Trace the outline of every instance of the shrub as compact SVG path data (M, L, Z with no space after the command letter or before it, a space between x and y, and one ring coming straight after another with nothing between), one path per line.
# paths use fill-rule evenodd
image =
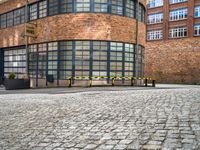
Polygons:
M11 72L10 74L9 72L8 78L10 79L14 79L15 77L15 73Z

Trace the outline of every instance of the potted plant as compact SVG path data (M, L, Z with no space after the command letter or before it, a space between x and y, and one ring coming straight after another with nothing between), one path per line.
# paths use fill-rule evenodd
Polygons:
M22 79L15 79L16 76L15 73L9 73L8 78L7 77L4 81L4 85L6 90L10 90L21 89L25 89L30 88L30 81L27 77L26 79L27 76L24 75Z

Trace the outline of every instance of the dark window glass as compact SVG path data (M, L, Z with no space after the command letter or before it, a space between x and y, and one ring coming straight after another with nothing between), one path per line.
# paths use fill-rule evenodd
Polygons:
M14 25L16 25L20 24L20 9L18 9L14 11Z
M22 78L24 75L26 71L26 50L22 48L17 48L13 50L9 49L5 50L4 53L4 72L6 77L8 77L8 75L10 72L14 72L16 74L16 78Z
M135 1L133 0L127 0L126 3L126 16L129 17L134 18L135 16Z
M61 11L62 13L67 12L73 12L73 0L62 0L61 3L60 7L61 5Z
M13 26L13 12L9 12L8 14L7 12L7 27Z
M75 62L75 68L76 70L75 75L78 76L89 76L89 72L90 56L90 41L77 41L75 42L76 44Z
M37 3L30 6L30 20L38 19L37 18L37 13L38 15L37 10Z
M58 0L49 0L49 15L53 15L58 14Z
M59 76L60 74L59 79L66 79L72 76L72 50L73 52L72 47L72 43L74 42L70 41L62 41L64 42L60 42L60 49L59 53L60 51L59 58L59 69L60 69L59 74Z
M144 55L144 48L143 47L139 45L138 47L138 51L137 60L135 61L139 62L135 64L137 64L136 69L138 73L138 77L143 77L143 69L144 57L143 53Z
M123 43L111 42L110 45L110 62L111 60L110 65L110 76L122 76L122 65L123 49Z
M1 24L1 28L6 28L6 14L2 14L4 15L1 15L1 22L0 20Z
M55 80L56 78L57 80L57 76L58 60L58 46L57 42L51 42L53 43L48 43L48 73L49 75L53 75Z
M24 7L20 9L20 20L21 18L20 22L22 23L25 23L25 7Z
M93 70L93 76L107 76L107 53L108 49L107 46L107 42L98 41L94 41L93 44L93 68L92 66Z
M43 44L39 44L38 47L38 78L46 78L46 61L47 55L46 57L47 51L46 53L47 49L47 44L45 43Z
M79 12L89 12L90 10L90 0L77 0L76 3L76 11Z
M47 1L46 0L44 1L39 2L39 18L46 17L47 15Z
M37 68L37 45L33 45L29 46L29 74L31 78L36 78L37 74L37 70L36 72Z
M144 22L145 16L145 9L143 5L139 4L139 17L138 15L139 19L138 17L139 21Z
M123 0L111 0L112 4L111 9L111 13L121 15L123 14Z
M94 0L94 12L108 12L108 0Z

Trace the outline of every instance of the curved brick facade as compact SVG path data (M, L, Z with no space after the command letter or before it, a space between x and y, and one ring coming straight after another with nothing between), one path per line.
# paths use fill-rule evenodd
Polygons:
M42 1L31 0L29 6L28 23L36 24L36 38L28 38L28 57L26 57L26 50L25 26L24 22L25 14L25 0L17 0L14 2L10 0L0 5L0 13L2 21L0 28L0 43L0 51L5 59L0 61L0 66L1 76L8 76L10 72L15 72L17 78L22 78L23 74L28 73L31 80L31 87L65 86L68 84L67 80L72 77L74 85L78 84L74 79L84 78L95 79L101 77L105 81L98 81L104 84L110 84L112 79L117 77L122 79L133 79L133 77L143 78L143 69L144 48L146 44L145 36L146 34L146 27L144 21L145 7L145 0L141 0L139 6L136 1L132 1L126 2L121 0L121 3L116 6L108 1L106 11L104 9L98 12L93 1L89 1L89 6L85 1L84 10L80 10L77 0L71 3L73 8L70 12L66 11L62 12L60 1L56 1L58 5L54 5L53 1ZM131 84L121 80L119 84ZM138 21L136 21L136 10L138 10ZM44 13L45 15L41 17L39 13ZM42 6L39 5L43 2L45 2ZM19 10L20 17L17 15ZM29 58L27 62L25 58ZM71 4L66 4L67 7ZM50 4L55 7L52 8ZM55 8L56 12L53 11ZM44 9L45 11L40 11Z
M45 42L49 41L66 40L73 40L77 39L82 40L104 40L131 43L136 44L136 21L133 19L127 17L123 17L115 15L103 14L80 13L78 14L65 14L47 17L42 19L35 20L31 22L37 24L37 38L33 39L33 38L30 39L29 44ZM23 36L24 34L24 25L19 25L13 27L0 30L0 34L5 36L0 36L0 47L8 47L20 45L24 45L25 40ZM145 23L139 23L139 45L145 46Z

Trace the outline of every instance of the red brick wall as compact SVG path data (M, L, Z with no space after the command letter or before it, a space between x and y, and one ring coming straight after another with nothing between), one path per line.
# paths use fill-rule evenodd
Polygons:
M155 78L158 82L167 83L200 83L200 39L199 37L195 37L193 38L189 38L173 40L148 42L146 47L145 60L145 76Z
M29 44L35 43L39 43L48 41L67 40L72 40L76 39L80 40L84 39L85 40L105 40L125 42L132 43L136 43L136 20L127 17L123 17L116 15L102 14L94 13L96 14L88 13L80 13L74 14L70 14L65 14L52 16L37 20L32 22L37 24L37 38L33 39L33 38L29 39ZM25 45L24 32L24 25L20 25L12 27L0 30L0 47L8 47L21 45ZM10 0L0 5L0 13L7 12L9 11L25 5L25 0ZM146 28L143 23L139 23L139 44L145 46L146 42L145 37L146 32ZM145 6L147 0L139 0ZM34 2L38 0L29 0L29 4L30 3Z
M24 6L26 4L26 0L9 0L1 4L0 5L0 14L6 12L7 12L14 9ZM146 7L146 0L140 0L138 1ZM28 3L32 3L37 1L39 0L28 0Z
M33 37L29 42L29 44L34 43L39 43L48 41L67 40L81 39L88 40L103 40L118 41L132 43L136 43L136 21L133 19L127 17L123 17L115 15L102 14L82 13L77 14L68 14L58 15L37 20L37 21L32 22L37 24L37 38L33 39ZM24 34L24 25L17 26L0 30L0 37L0 47L8 47L20 45L23 45L25 41L23 36ZM146 41L145 38L145 25L142 23L140 23L139 28L139 44L145 46Z

